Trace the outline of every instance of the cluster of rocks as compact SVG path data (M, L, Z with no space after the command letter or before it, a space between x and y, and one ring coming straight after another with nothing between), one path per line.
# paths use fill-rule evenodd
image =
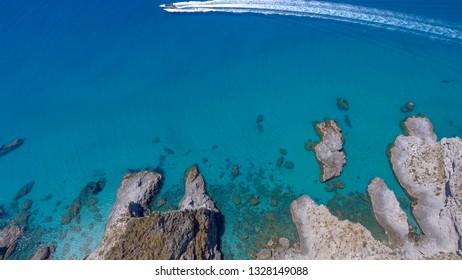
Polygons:
M117 197L107 223L103 239L94 252L89 255L87 259L221 259L221 253L219 249L219 239L222 220L222 216L211 199L206 193L204 180L196 166L192 166L186 173L184 181L185 187L185 193L179 204L180 209L166 212L150 212L150 204L160 190L162 182L162 175L152 171L143 171L125 176L117 192Z
M6 218L6 225L1 225L5 227L0 230L0 260L12 257L16 247L33 246L37 236L42 234L42 230L30 229L29 220L32 216L37 214L37 210L31 213L31 208L33 203L31 199L26 198L33 189L35 182L32 181L24 185L15 195L9 209L9 213L5 213L3 206L0 207L0 217L4 215ZM31 259L38 259L45 260L53 258L54 246L50 246L42 245ZM21 258L30 258L27 252L21 252ZM21 238L27 234L28 235L28 239ZM16 258L19 256L13 256Z
M318 134L321 138L321 140L313 146L316 158L320 165L321 171L321 181L325 182L340 175L346 162L346 157L342 147L344 142L341 129L334 120L325 120L327 121L317 123L315 127Z
M377 240L363 225L346 220L341 221L329 212L325 206L318 205L307 196L303 196L291 203L291 214L300 239L298 245L282 250L280 246L273 247L258 255L263 259L460 259L462 252L462 140L458 138L444 138L438 143L431 123L426 117L409 117L403 124L406 135L398 136L390 150L390 161L396 177L413 202L411 208L415 219L422 231L422 235L418 237L411 234L406 214L401 208L395 195L380 178L374 178L367 187L375 218L387 235L387 242Z
M282 148L280 148L280 156L277 160L275 165L279 168L285 167L283 168L289 169L289 170L294 168L295 166L294 162L285 159L288 153L288 152L286 149Z
M24 139L20 138L18 138L0 147L0 157L1 157L7 154L20 147L24 143Z
M83 206L87 206L95 216L95 221L100 221L102 218L99 213L99 209L96 205L98 202L97 196L103 189L106 184L106 179L104 178L98 179L100 180L90 182L81 190L78 197L74 200L69 208L68 212L62 215L60 222L63 226L69 224L74 220L76 223L80 223L80 213Z

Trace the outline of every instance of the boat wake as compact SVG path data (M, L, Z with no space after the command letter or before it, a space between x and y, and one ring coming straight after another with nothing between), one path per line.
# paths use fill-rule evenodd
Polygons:
M410 33L418 34L429 37L448 40L454 40L462 42L462 27L449 25L441 21L391 11L352 5L317 1L295 0L212 0L208 1L199 1L179 2L160 5L161 8L168 12L186 13L209 12L245 13L268 14L306 17L324 19L359 24L392 30L397 30Z

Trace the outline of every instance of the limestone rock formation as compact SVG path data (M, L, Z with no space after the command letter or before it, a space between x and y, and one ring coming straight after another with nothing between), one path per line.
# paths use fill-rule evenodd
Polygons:
M149 171L142 171L137 173L125 175L120 186L119 187L117 192L116 201L110 213L108 221L106 225L106 229L117 223L117 220L130 217L132 213L128 210L131 203L139 206L143 210L142 216L146 216L149 212L150 204L151 202L160 190L162 180L162 176L157 173Z
M412 200L412 212L423 233L419 238L410 238L409 225L405 214L392 191L388 189L383 180L378 177L372 180L368 188L374 214L378 222L386 232L389 242L376 241L369 231L362 226L348 221L340 221L330 213L326 207L316 205L308 196L303 196L291 204L292 219L297 229L300 240L299 247L295 246L285 249L279 246L258 254L259 258L284 259L452 259L460 259L462 254L462 140L458 138L443 139L438 143L431 123L426 117L410 117L403 123L407 136L401 135L397 137L390 151L390 159L395 176Z
M190 209L205 208L211 210L216 210L214 203L206 193L205 188L205 183L203 178L201 174L200 175L196 165L193 165L186 173L184 182L185 186L185 193L179 204L180 209Z
M14 250L16 242L22 235L22 233L23 233L21 228L16 226L7 226L1 231L0 232L0 260L3 260L8 258Z
M424 117L409 117L404 123L404 127L409 136L402 135L397 137L390 151L390 159L393 170L400 184L413 201L412 206L412 212L424 235L418 242L418 247L424 256L430 256L441 252L462 254L462 208L462 140L458 138L443 138L441 142L437 142L433 127L429 120Z
M404 246L409 240L409 225L407 221L407 217L403 210L402 210L396 197L392 191L388 189L383 180L379 178L374 178L369 185L367 190L373 207L374 214L379 224L385 231L391 244L398 246Z
M92 259L221 259L221 254L218 247L222 217L212 201L205 192L205 183L196 166L192 166L185 175L185 194L180 203L180 210L165 212L157 212L149 213L149 206L159 189L162 179L161 175L150 171L145 171L125 176L118 190L116 202L110 215L102 241L94 252L87 258Z
M320 164L321 170L321 181L324 182L340 175L346 162L345 154L343 151L343 137L340 128L335 121L331 120L325 120L327 121L316 124L316 129L318 134L321 138L321 141L314 146L314 150L317 160Z
M325 206L319 206L307 196L303 196L291 203L291 208L292 218L299 234L301 254L309 259L382 259L399 258L390 247L374 239L371 233L365 228L362 225L348 221L339 221L337 217L333 216Z

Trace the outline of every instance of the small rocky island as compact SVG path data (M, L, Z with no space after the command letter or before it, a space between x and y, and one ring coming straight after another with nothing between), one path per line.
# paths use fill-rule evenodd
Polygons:
M330 213L325 206L316 204L312 199L305 195L291 203L291 215L299 236L299 244L290 247L278 245L263 249L258 256L262 259L460 259L462 254L462 140L458 138L444 138L438 142L431 123L427 118L410 116L403 124L405 135L398 136L389 151L390 161L396 177L412 201L412 212L423 234L417 237L411 234L407 216L401 208L395 195L380 178L373 178L367 189L375 217L388 236L388 242L376 240L368 229L358 223L354 223L347 220L341 221Z
M334 120L325 120L327 121L317 123L315 127L318 134L322 139L314 145L314 150L316 158L320 165L321 171L321 181L325 182L335 177L340 176L341 173L346 161L345 153L343 151L343 142L344 142L340 127L338 125Z
M162 182L162 175L152 171L144 171L125 175L117 192L117 198L110 214L102 241L93 253L89 255L87 259L117 259L132 260L145 259L149 260L170 259L182 260L187 259L221 259L219 248L220 235L223 218L214 203L206 193L204 179L194 164L187 172L184 179L185 193L179 204L179 210L164 212L150 212L150 204L160 190Z

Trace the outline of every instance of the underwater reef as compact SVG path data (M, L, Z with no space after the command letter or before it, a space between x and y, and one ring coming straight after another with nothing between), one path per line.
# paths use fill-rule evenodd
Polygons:
M444 138L439 143L431 123L427 118L410 116L402 123L405 134L398 136L389 151L390 161L394 173L400 184L412 201L411 207L413 215L423 234L418 236L411 233L407 217L401 208L395 195L380 178L373 178L367 189L375 218L387 235L387 241L377 240L369 230L360 224L345 220L341 221L329 212L326 206L316 204L312 199L304 195L291 203L291 216L299 234L299 243L288 248L279 244L263 249L258 255L259 259L460 259L462 254L462 142L460 138Z

